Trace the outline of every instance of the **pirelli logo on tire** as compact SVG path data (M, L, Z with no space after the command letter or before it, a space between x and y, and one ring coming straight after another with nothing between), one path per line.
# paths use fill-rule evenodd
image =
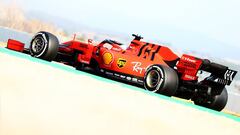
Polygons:
M126 60L122 58L118 58L117 63L118 68L123 68L125 66L127 61Z

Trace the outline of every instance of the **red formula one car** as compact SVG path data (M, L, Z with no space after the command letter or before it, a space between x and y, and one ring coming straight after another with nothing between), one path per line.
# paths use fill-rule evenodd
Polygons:
M130 44L127 49L122 49L122 44L116 41L107 39L97 45L93 45L92 42L85 43L73 40L60 44L56 36L47 32L38 32L32 39L29 48L24 48L24 44L15 40L9 40L7 48L17 51L29 54L34 57L49 61L55 61L76 67L79 70L87 70L91 69L95 74L137 85L147 90L168 96L174 96L186 99L191 99L195 104L220 111L227 105L228 95L225 85L230 85L237 72L228 68L228 67L210 61L206 59L202 59L185 54L180 57L178 56L167 47L142 41L142 37L137 35L132 35L135 37ZM211 73L201 81L197 75L203 71Z

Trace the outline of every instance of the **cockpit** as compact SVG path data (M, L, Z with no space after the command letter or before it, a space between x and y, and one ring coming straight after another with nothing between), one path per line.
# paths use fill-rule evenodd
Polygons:
M104 44L107 43L113 45L111 44L116 44L122 46L120 45L124 45L123 44L114 40L109 39L105 39L105 40L100 43L100 44Z
M100 47L101 46L110 50L117 51L122 51L123 49L121 47L123 44L114 40L108 39L106 39L100 43Z

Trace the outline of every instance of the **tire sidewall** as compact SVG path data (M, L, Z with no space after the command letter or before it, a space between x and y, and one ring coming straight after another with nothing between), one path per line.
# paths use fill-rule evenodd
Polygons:
M213 97L212 96L211 103L200 103L196 101L194 101L195 104L200 106L204 107L217 111L222 111L225 107L227 105L228 97L228 93L226 88L223 88L222 93L219 95L217 95Z
M163 80L160 84L158 81L158 83L155 87L151 87L147 85L147 77L149 73L153 70L157 71L160 75L161 79L162 77L163 79L165 75L163 70L160 66L154 65L153 65L149 67L145 73L144 78L144 88L149 91L154 92L156 92L163 87L164 83L164 79Z
M173 69L167 66L161 65L157 65L157 64L149 67L146 72L144 78L144 87L146 90L167 96L173 96L175 95L179 85L179 79L176 71ZM159 83L156 87L152 88L147 85L147 76L150 72L152 70L156 70L161 75L161 79L160 84Z
M30 51L31 56L35 57L40 58L45 55L48 50L49 42L49 36L44 32L39 32L35 35L34 35L31 41L29 49ZM44 46L40 53L35 53L32 48L33 48L32 43L33 45L33 41L37 38L39 37L42 37L44 40Z
M223 89L221 94L216 96L213 98L213 102L207 106L208 108L218 111L220 111L224 109L227 103L228 99L228 93L226 88Z
M35 36L34 35L30 43L30 48L29 46L30 54L31 56L45 60L50 61L54 60L56 56L58 51L59 42L57 38L57 37L52 34L47 32L41 31L42 32L38 32ZM42 50L40 51L42 52L37 53L33 51L33 42L36 38L40 37L44 40L44 46Z

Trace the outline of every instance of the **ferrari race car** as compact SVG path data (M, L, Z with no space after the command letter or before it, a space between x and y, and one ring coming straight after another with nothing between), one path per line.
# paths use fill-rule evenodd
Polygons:
M19 41L9 39L7 47L9 49L28 54L34 57L49 61L54 61L63 63L74 67L78 70L91 70L94 74L136 85L141 87L149 91L168 96L174 96L193 101L195 104L215 110L220 111L227 105L228 95L225 85L230 85L232 81L237 73L238 72L230 69L226 66L215 63L207 59L203 59L184 54L180 57L175 54L172 50L165 46L144 42L142 37L133 34L134 38L126 50L121 48L122 44L113 40L107 39L96 45L94 45L90 40L86 43L73 40L59 44L57 37L50 33L46 32L38 32L31 40L29 48L24 48L25 45ZM210 74L203 79L199 79L199 75L203 71L207 72Z

